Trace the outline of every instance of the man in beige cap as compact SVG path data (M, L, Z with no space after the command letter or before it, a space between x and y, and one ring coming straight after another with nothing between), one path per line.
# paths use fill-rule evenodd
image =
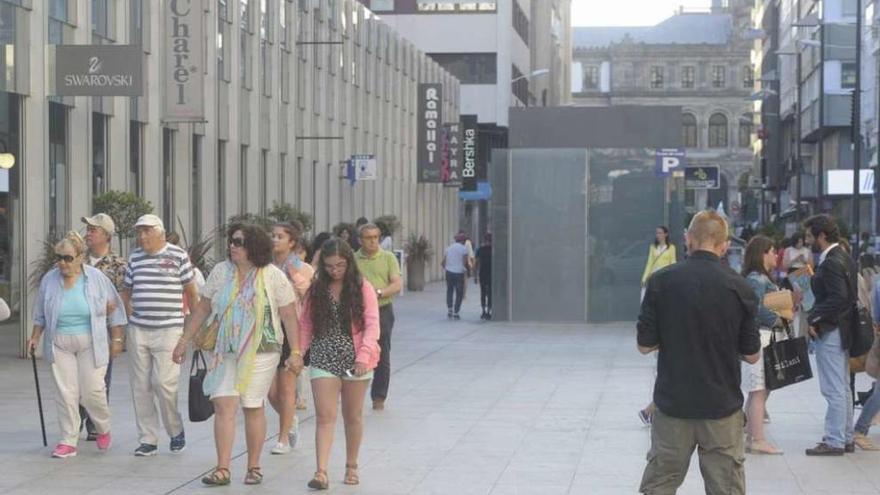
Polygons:
M131 253L125 274L122 294L129 316L129 351L131 362L130 378L140 445L133 454L143 457L156 455L158 449L159 417L155 402L158 398L164 429L171 438L170 449L174 454L185 449L185 437L181 415L178 409L178 391L180 367L172 361L172 352L182 334L184 321L183 306L184 292L193 306L198 305L199 297L193 267L185 250L166 241L166 234L162 220L153 214L140 217L135 225L139 247ZM151 378L155 375L155 385Z
M82 217L81 221L87 225L86 230L85 240L88 251L87 263L100 271L111 280L117 290L121 292L126 266L126 260L111 251L111 241L115 231L115 224L112 217L102 212L90 217ZM88 441L95 441L97 437L97 432L84 407L80 406L80 415L83 419ZM112 357L108 362L105 377L105 382L108 399L112 374Z

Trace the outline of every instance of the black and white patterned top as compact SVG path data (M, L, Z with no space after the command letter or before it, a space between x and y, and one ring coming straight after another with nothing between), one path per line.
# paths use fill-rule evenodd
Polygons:
M343 317L341 305L329 295L331 302L331 313L332 325L323 332L315 337L309 349L310 355L310 366L321 369L339 377L345 377L345 370L353 370L356 354L349 324L345 323L349 320Z

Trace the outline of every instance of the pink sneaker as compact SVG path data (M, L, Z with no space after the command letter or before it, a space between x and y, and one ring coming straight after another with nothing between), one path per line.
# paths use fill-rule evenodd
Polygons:
M111 445L111 437L110 432L103 434L98 434L96 438L96 443L99 450L104 451L108 450Z
M63 444L58 444L52 453L52 458L64 458L73 457L77 455L77 449L71 446Z

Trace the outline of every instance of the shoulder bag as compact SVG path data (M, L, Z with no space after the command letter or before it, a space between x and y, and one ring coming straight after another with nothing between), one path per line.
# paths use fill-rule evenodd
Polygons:
M765 376L765 385L768 390L776 390L809 379L813 376L809 357L806 337L792 337L792 332L787 321L782 319L787 339L776 341L776 331L771 331L771 339L769 345L763 348L762 354Z
M207 372L207 365L203 353L199 350L195 350L192 357L189 385L188 400L189 419L193 422L200 422L208 419L214 414L214 409L209 397L203 392L203 385Z
M850 331L851 339L849 350L849 357L860 357L868 353L872 348L874 341L874 325L872 317L869 310L858 302L858 292L854 289L851 274L845 266L844 271L847 280L848 296L854 299L853 306L842 314L838 322L838 326L844 323L848 322Z

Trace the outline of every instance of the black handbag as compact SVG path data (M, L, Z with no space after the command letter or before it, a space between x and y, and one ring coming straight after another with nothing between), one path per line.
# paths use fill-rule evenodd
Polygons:
M211 417L214 413L214 408L209 396L205 395L203 389L203 384L207 371L207 363L201 350L195 350L193 354L190 373L188 401L189 418L191 422L200 422L205 421Z
M788 339L776 341L776 331L771 332L771 339L769 345L763 348L763 364L765 373L765 386L767 390L775 390L809 379L813 377L808 351L808 347L806 337L792 338L792 334L787 322L783 321Z
M845 272L847 281L848 295L856 301L851 309L842 315L838 324L848 323L850 336L849 357L861 357L868 353L872 348L874 339L874 322L869 310L858 302L858 292L854 289L851 275L847 269Z

